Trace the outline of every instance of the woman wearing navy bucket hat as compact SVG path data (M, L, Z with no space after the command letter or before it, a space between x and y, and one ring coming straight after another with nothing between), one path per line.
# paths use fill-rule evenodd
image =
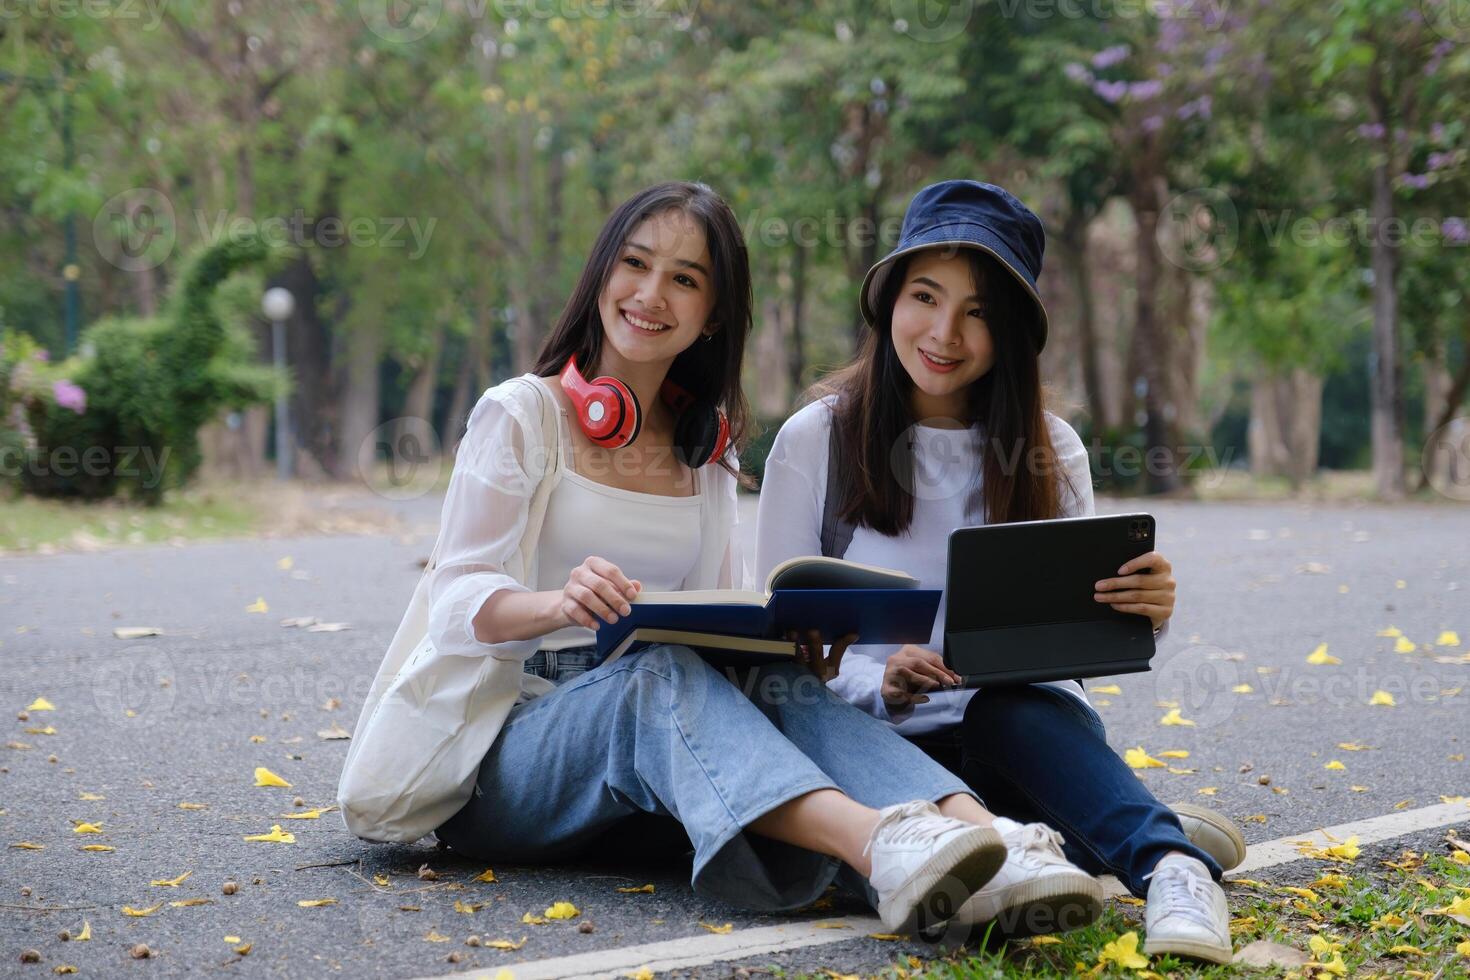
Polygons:
M859 299L870 330L855 361L813 387L812 399L783 425L768 457L759 510L757 575L798 554L826 554L911 572L925 588L944 588L947 536L956 527L1093 514L1094 507L1087 453L1074 429L1044 408L1037 361L1048 336L1048 316L1036 289L1045 242L1041 220L1010 193L992 184L955 179L926 187L910 202L896 249L867 272ZM1013 935L1075 927L1091 917L1049 923L1045 912L1088 905L1079 874L1111 872L1147 904L1147 951L1228 963L1231 956L1227 904L1216 879L1244 858L1244 841L1228 820L1203 808L1162 805L1107 745L1103 724L1076 680L966 691L941 659L943 606L929 645L834 647L826 662L832 689L909 737L967 782L995 813L1009 852L1003 870L967 902L956 921ZM1148 615L1161 636L1173 611L1175 585L1168 560L1155 551L1129 562L1096 587L1096 599L1124 612Z

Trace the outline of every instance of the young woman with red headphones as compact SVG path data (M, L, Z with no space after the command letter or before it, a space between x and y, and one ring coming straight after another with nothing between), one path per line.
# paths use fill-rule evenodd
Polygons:
M798 662L764 666L740 688L684 646L661 645L598 667L593 630L626 614L638 592L744 586L735 538L737 461L748 418L739 373L751 317L750 270L738 225L727 205L703 184L675 182L650 187L620 206L609 219L532 373L488 390L471 415L444 504L437 558L429 579L428 656L480 658L493 671L514 662L520 690L479 766L468 801L433 831L440 842L471 858L523 864L563 857L632 824L694 854L692 884L700 893L754 910L794 909L819 897L844 863L868 880L875 905L889 929L941 923L1002 864L1006 851L985 810L962 782L878 721L832 694ZM546 497L538 458L564 460ZM531 518L533 498L544 502L543 518Z

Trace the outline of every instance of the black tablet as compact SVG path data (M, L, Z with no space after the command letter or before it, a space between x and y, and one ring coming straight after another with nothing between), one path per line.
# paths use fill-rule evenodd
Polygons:
M1124 563L1154 549L1155 519L1147 513L1134 513L990 525L957 529L949 535L943 662L964 678L967 687L1101 676L1148 670L1155 648L1151 621L1146 615L1121 612L1093 598L1096 581L1115 577Z

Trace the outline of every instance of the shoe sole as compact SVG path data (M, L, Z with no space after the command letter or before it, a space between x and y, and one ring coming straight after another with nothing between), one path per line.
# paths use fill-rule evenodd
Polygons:
M1192 843L1209 854L1227 872L1242 864L1247 854L1247 845L1239 830L1232 821L1215 811L1186 803L1170 804L1170 809L1180 816L1188 817L1199 822L1195 833L1187 833ZM1197 831L1206 828L1212 830L1225 838L1231 849L1227 852L1218 840L1213 840Z
M1000 834L992 828L977 826L963 836L949 842L885 900L879 903L878 913L886 928L896 932L915 933L952 918L969 895L978 890L998 872L1006 860L1007 848Z
M1173 940L1162 939L1157 941L1146 938L1142 948L1147 956L1170 955L1187 957L1219 965L1229 964L1233 958L1233 950L1229 948L1207 943L1181 939Z
M992 935L1011 939L1064 932L1086 927L1099 919L1103 910L1103 890L1100 882L1089 875L1078 873L1048 875L1042 878L1019 882L1006 889L1001 897L999 910L993 918L965 923L950 923L954 926L967 926L972 932L990 927Z

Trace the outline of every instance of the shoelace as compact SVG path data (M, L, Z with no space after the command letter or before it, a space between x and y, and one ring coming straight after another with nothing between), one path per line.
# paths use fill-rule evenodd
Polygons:
M1149 897L1151 906L1157 900L1161 916L1181 915L1209 929L1215 929L1217 925L1210 910L1213 906L1211 889L1206 881L1188 869L1177 865L1164 865L1144 877L1152 879ZM1159 889L1158 898L1154 897L1154 888Z
M939 814L933 804L920 800L915 800L884 813L876 825L863 851L866 856L875 842L882 836L888 841L899 843L932 836L937 833L950 829L950 821Z
M1024 856L1042 863L1051 864L1066 864L1067 860L1062 850L1064 839L1060 833L1043 823L1037 822L1022 825L1019 831L1006 836L1006 843L1010 846L1018 846Z

